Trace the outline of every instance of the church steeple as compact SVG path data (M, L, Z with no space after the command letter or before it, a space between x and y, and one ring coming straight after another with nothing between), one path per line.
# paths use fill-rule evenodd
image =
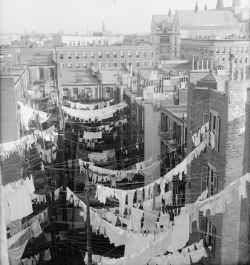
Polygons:
M198 12L198 2L196 2L195 8L195 12Z
M223 0L217 0L217 4L216 9L222 9L224 7Z

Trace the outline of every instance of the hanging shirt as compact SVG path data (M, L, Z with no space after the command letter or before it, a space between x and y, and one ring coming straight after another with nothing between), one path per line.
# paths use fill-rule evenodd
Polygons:
M152 211L150 212L144 211L144 221L142 230L144 231L151 232L155 232L156 230L156 224L158 216L158 212L156 211Z
M144 212L141 210L137 209L133 207L131 209L131 213L130 218L132 227L134 231L140 231L141 229L141 220Z

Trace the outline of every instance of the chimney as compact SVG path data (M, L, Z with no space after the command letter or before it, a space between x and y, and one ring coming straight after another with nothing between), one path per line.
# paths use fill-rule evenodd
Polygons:
M198 11L198 2L196 2L195 9L196 14Z

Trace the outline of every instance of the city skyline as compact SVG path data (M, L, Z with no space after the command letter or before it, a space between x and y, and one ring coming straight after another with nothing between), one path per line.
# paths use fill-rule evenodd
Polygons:
M24 33L26 29L28 32L35 31L45 33L57 32L58 30L62 30L66 33L76 33L83 34L89 31L100 31L103 20L108 30L114 33L121 33L125 34L132 33L145 33L150 31L150 25L153 14L167 14L170 7L173 13L179 9L191 9L195 7L196 0L187 1L177 0L173 2L169 2L164 0L125 0L95 0L87 1L73 0L72 5L68 6L68 1L64 1L54 0L53 2L45 0L38 4L37 1L27 0L22 1L12 0L1 0L1 20L0 33ZM197 2L200 10L204 9L205 2L210 10L216 7L216 0L201 0ZM242 0L242 7L249 6L248 0ZM224 3L226 6L231 4L231 0L225 0ZM138 13L140 15L138 20Z

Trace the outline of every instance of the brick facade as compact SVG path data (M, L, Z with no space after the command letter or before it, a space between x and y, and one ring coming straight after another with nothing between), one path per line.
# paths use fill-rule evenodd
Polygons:
M219 139L219 151L207 147L205 152L197 159L194 159L188 170L188 176L191 180L187 185L187 202L194 202L202 191L202 179L204 175L203 167L208 165L214 169L218 177L217 192L221 191L232 182L236 180L243 175L243 162L244 154L248 154L244 147L245 143L245 134L240 132L245 125L245 117L244 109L246 98L244 92L249 83L241 81L228 81L228 86L225 86L225 92L209 88L205 84L202 88L202 81L199 82L199 88L196 83L198 78L190 78L191 82L188 93L188 119L187 123L188 131L188 139L201 128L201 126L208 120L210 110L217 113L220 120ZM215 248L211 252L208 259L204 261L207 264L243 264L247 259L249 240L248 236L249 226L249 215L247 209L247 202L239 200L238 191L232 193L233 201L230 205L227 205L224 213L212 216L206 215L207 220L211 223L215 230ZM207 228L205 224L205 218L202 216L198 227L191 236L191 240L197 240L204 237ZM189 154L194 147L192 141L188 141L187 146L187 151ZM193 77L196 74L192 73ZM205 175L206 179L209 176Z

